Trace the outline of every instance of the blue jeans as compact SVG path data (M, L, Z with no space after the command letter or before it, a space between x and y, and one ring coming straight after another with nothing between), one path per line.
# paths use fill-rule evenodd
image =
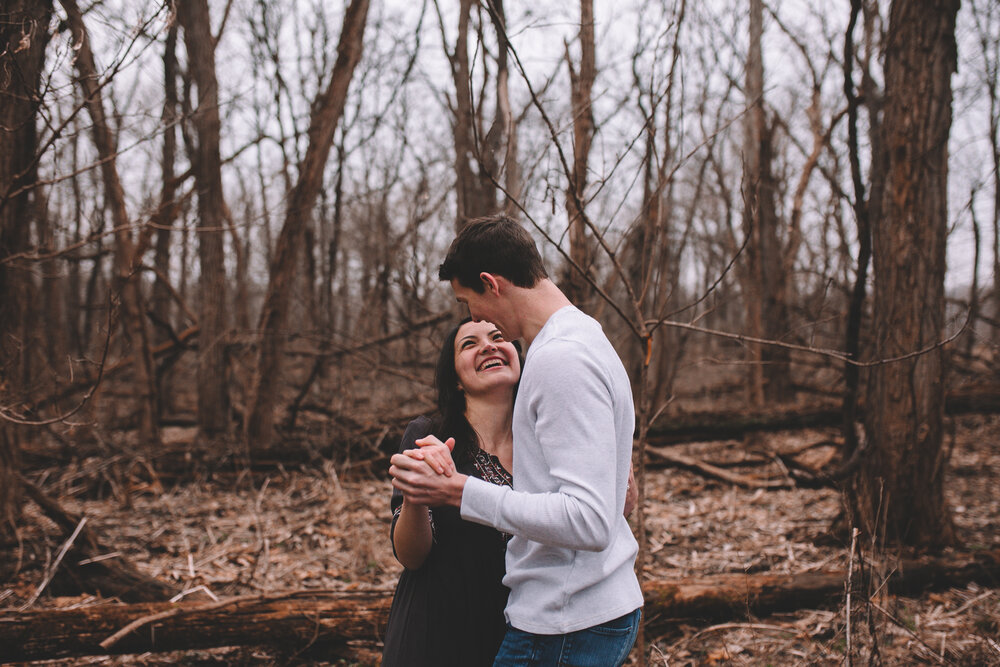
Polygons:
M641 608L611 621L575 632L559 635L540 635L521 631L508 625L506 634L493 663L493 667L618 667L625 662L637 636L641 614Z

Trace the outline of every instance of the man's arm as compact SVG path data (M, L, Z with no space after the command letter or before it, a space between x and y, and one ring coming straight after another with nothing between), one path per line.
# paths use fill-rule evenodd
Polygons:
M628 453L618 451L613 400L606 384L604 369L580 345L569 343L532 358L533 374L529 391L523 383L517 398L534 418L533 427L538 449L531 472L537 483L530 493L492 485L473 479L466 484L461 508L463 517L543 544L581 550L600 551L609 545L624 508ZM524 443L517 441L515 450Z

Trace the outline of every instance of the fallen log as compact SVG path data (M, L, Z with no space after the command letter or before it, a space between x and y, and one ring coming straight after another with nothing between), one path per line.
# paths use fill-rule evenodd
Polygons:
M318 591L289 593L283 595L234 598L217 603L161 603L109 604L65 610L43 610L0 614L0 663L93 655L113 655L254 645L292 646L301 649L315 643L379 637L383 634L391 598L383 592L342 592ZM114 636L129 624L134 626L125 636Z
M845 593L847 574L841 570L784 575L760 574L723 574L696 580L647 582L644 586L646 621L655 629L666 628L671 622L696 620L713 622L819 607L840 601ZM913 596L925 591L966 585L971 582L992 588L1000 587L1000 549L977 553L903 560L886 578L887 590L894 595ZM863 600L881 584L873 579L870 566L853 573L852 588L856 599Z
M384 591L358 592L302 591L279 595L235 598L212 603L166 603L108 604L64 610L43 610L0 613L0 663L82 656L214 648L230 646L270 645L298 651L317 646L333 646L353 640L373 640L383 635L391 597ZM846 572L833 571L784 575L734 573L680 581L652 581L644 584L646 628L650 632L663 632L679 622L713 622L840 603L845 591ZM900 595L912 595L928 589L962 586L974 581L984 586L1000 587L1000 548L994 551L901 561L888 577L888 591ZM857 571L852 590L859 601L880 582L866 581Z
M716 411L664 416L650 428L648 439L650 444L661 445L684 442L741 439L748 433L813 428L840 427L842 418L842 408L838 405L825 404L806 407L782 408L766 410L745 410L726 412ZM987 414L1000 412L1000 384L990 383L963 387L947 392L945 410L950 415L977 413Z

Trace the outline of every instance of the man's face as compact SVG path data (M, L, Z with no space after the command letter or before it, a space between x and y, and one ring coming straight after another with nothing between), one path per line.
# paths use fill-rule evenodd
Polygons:
M492 322L502 334L505 340L512 341L519 337L519 332L514 330L513 323L504 311L504 299L489 288L480 293L459 283L457 279L451 279L451 285L456 299L468 307L471 318L476 321L483 321Z

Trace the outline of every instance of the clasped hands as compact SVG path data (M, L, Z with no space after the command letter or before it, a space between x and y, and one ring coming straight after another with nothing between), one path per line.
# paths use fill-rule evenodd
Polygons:
M462 493L467 476L458 473L451 454L455 443L454 438L448 438L444 443L433 434L414 441L418 448L406 450L391 457L389 470L394 488L399 489L408 502L432 507L446 505L460 506Z

